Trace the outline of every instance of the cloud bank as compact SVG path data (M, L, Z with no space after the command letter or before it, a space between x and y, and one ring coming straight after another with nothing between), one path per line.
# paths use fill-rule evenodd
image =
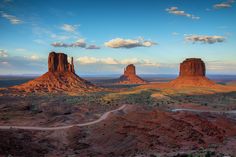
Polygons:
M75 32L78 26L79 25L77 25L63 24L61 27L62 30L69 32Z
M51 44L52 46L57 47L78 47L85 48L86 47L86 43L84 39L80 39L75 42L70 44L68 44L61 42L55 42Z
M8 53L4 50L0 49L0 57L8 57Z
M228 8L232 7L232 4L236 1L232 0L228 0L228 1L216 4L213 6L215 9L221 9Z
M67 43L59 42L55 42L51 44L53 47L62 47L66 48L71 47L78 47L88 49L100 49L100 47L95 45L88 45L87 47L87 44L84 39L80 39L76 41L76 42L68 44Z
M89 45L89 46L85 48L87 49L100 49L100 47L96 45Z
M23 21L19 19L15 16L8 14L2 11L0 12L2 17L8 20L10 23L15 25L23 23Z
M80 64L100 64L117 65L121 65L134 64L142 66L153 66L157 67L161 65L155 62L153 62L148 59L141 59L135 58L119 60L109 57L105 58L97 58L93 57L83 56L84 57L79 57L75 60Z
M225 41L225 37L221 36L216 36L200 35L187 35L185 38L185 40L191 42L195 43L197 42L211 44L224 42Z
M104 43L104 44L106 47L115 48L126 48L130 49L128 48L143 47L150 47L158 44L152 41L144 40L143 38L135 39L128 39L116 38L114 39L113 39L109 41Z
M192 19L197 20L201 18L192 14L186 13L185 11L177 9L179 8L177 7L169 7L171 8L167 8L166 10L168 13L180 16L185 16Z
M46 71L47 69L47 59L45 58L40 58L40 57L36 55L18 56L12 56L9 54L4 50L0 50L0 73L5 74L31 74L42 73Z

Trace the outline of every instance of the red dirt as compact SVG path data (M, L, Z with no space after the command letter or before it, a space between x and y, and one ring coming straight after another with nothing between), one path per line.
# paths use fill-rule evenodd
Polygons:
M169 81L169 86L172 87L184 87L189 86L206 87L211 87L215 85L216 85L216 83L212 81L205 77L201 76L180 76L174 80L170 82Z
M211 145L221 146L228 137L236 136L236 124L225 118L221 117L215 117L214 121L209 120L205 117L188 113L171 113L156 110L152 111L135 111L122 116L122 114L111 117L98 125L91 128L90 136L88 136L87 143L90 147L83 150L80 154L86 156L88 152L96 151L98 156L129 156L136 155L142 152L146 154L151 153L162 153L166 154L175 152L194 151L200 150L202 148L211 148Z

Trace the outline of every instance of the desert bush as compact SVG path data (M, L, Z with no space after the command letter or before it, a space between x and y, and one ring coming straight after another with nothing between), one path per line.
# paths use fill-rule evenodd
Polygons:
M142 91L139 93L137 93L125 95L120 96L116 102L118 101L120 103L132 104L145 105L152 106L156 104L154 99L151 96L152 92L150 91Z

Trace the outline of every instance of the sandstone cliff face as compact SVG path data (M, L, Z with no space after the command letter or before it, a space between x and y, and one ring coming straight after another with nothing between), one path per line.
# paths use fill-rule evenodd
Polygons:
M135 66L132 64L128 65L124 70L124 74L125 76L136 75L136 73Z
M66 54L62 53L59 53L51 52L48 57L48 72L39 77L34 80L28 82L18 86L14 86L13 88L14 88L25 91L26 92L68 92L72 93L76 92L95 91L100 89L89 82L81 78L77 75L75 73L73 61L73 57L68 63L68 58Z
M62 53L58 53L52 52L49 54L48 61L48 71L51 72L73 72L74 74L74 69L73 58L71 59L71 63L68 62L68 58L66 54Z
M205 76L205 72L206 72L205 68L205 64L201 59L197 58L190 58L188 59L187 59L180 64L180 74L178 75L183 76Z
M138 76L136 74L136 70L134 65L132 64L128 65L124 70L124 74L119 78L119 84L144 84L147 82L145 81Z
M179 77L169 83L169 85L177 87L190 86L199 86L206 87L215 85L215 83L207 78L205 75L206 73L205 63L199 58L189 58L185 60L180 64L180 68Z

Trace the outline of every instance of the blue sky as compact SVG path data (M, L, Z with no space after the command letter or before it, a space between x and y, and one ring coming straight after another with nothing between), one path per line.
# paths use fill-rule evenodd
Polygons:
M189 57L200 57L206 62L208 74L236 74L236 39L235 35L236 31L236 7L233 0L148 0L122 0L118 1L108 0L99 0L101 1L89 0L84 1L80 0L59 1L57 0L0 0L0 75L11 74L41 74L47 71L47 56L50 51L63 52L75 58L76 72L83 75L97 74L101 75L106 74L117 74L122 73L123 69L127 64L134 63L137 67L137 72L144 74L177 74L179 63Z

